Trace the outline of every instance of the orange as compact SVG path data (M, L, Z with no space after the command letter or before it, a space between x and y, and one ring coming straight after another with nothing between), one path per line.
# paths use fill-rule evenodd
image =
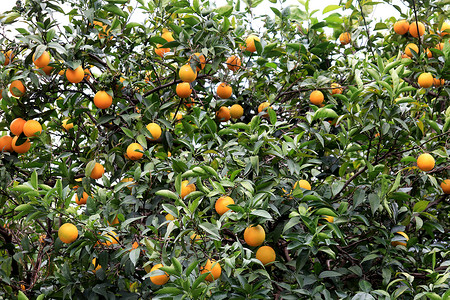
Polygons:
M197 73L196 69L194 73L194 71L189 64L185 64L187 65L182 66L179 71L179 75L180 79L184 82L188 82L190 83L194 81L197 77Z
M227 99L231 97L232 93L232 87L228 84L224 82L223 82L219 84L216 91L218 97L219 97L222 99Z
M254 247L259 246L264 242L265 238L265 232L264 228L260 225L255 225L257 226L250 226L245 229L244 234L244 239L247 244Z
M419 86L423 87L424 88L430 88L433 84L433 76L429 73L422 73L418 78L418 82Z
M74 124L72 123L66 123L70 120L68 119L66 119L62 121L62 125L64 129L68 131L69 130L73 128Z
M29 120L24 124L23 128L23 132L25 136L29 137L36 136L40 135L42 131L42 127L40 123L37 121L33 120Z
M53 70L54 68L51 66L48 65L44 67L42 68L41 68L47 76L49 76Z
M108 246L115 244L118 244L118 237L116 232L112 231L111 232L106 234L107 235L103 235L106 239L106 241L101 241L100 244Z
M87 200L89 196L86 192L83 192L82 197L80 200L77 193L75 195L75 200L76 204L80 205L88 203L87 202Z
M417 53L419 53L419 49L417 45L413 43L409 43L406 47L404 53L405 51L405 54L409 57L413 57L413 55L411 51L412 50Z
M432 58L432 53L428 47L426 50L426 53L428 58Z
M340 34L339 38L341 45L346 45L350 43L351 41L351 36L349 32L345 32Z
M392 240L391 245L394 247L398 245L401 245L406 247L407 243L405 242L397 241L393 241ZM409 239L409 237L405 234L407 233L401 232L396 232L396 234L401 235L406 239L407 242Z
M99 91L95 94L94 99L94 103L97 108L101 109L105 109L111 106L113 100L111 95L104 91Z
M138 143L131 143L127 148L127 152L126 150L127 155L130 160L138 160L143 157L143 153L141 152L135 151L137 150L144 151L143 147Z
M222 216L223 214L229 210L231 209L227 207L227 206L235 203L233 199L231 197L227 196L223 196L218 199L215 204L215 209L218 214Z
M14 53L13 55L11 50L10 50L5 53L2 51L0 51L1 52L2 52L5 57L5 61L4 64L5 66L9 64L14 58Z
M233 104L235 105L232 105L230 109L229 109L231 117L234 119L239 119L243 116L244 112L243 108L242 106L238 104Z
M267 108L270 108L270 103L268 101L261 103L258 107L258 113L260 113L267 110ZM268 113L266 112L261 115L264 117L268 117Z
M443 181L440 185L442 189L445 194L450 194L450 179L447 179Z
M263 265L265 265L274 261L275 261L276 257L276 256L275 252L273 248L269 246L263 246L259 248L256 253L256 259L260 260Z
M100 269L101 269L101 265L99 264L97 264L96 258L93 258L92 263L94 265L94 269L92 270L94 274Z
M78 235L78 231L76 226L70 223L65 223L59 228L58 232L58 236L63 243L67 243L68 244L73 242L77 239Z
M129 185L126 187L130 190L132 190L133 186L137 185L136 184L136 182L135 184L133 178L127 177L129 178L124 178L119 182L132 182L134 183ZM117 222L118 224L118 219Z
M12 146L12 142L13 138L11 136L5 135L0 138L0 152L4 151L7 152L12 152L13 150Z
M423 23L419 22L412 22L410 25L409 29L409 33L414 37L416 37L424 35L425 31L425 27ZM418 30L419 27L419 32Z
M204 69L206 65L206 59L204 55L200 53L194 53L190 58L189 60L194 57L194 61L198 62L197 63L197 67L196 68L197 72Z
M234 72L239 70L241 66L241 62L240 58L236 55L232 55L226 60L226 64L229 70L234 71Z
M405 20L400 20L402 21L397 21L394 25L394 31L398 34L403 35L407 33L409 29L409 22Z
M104 166L99 163L96 162L94 167L90 175L91 178L94 179L98 179L102 177L105 171Z
M35 61L35 54L33 54L32 59L34 64L39 68L43 68L47 66L50 62L50 56L48 52L46 51L44 51L41 56L37 59Z
M10 84L10 88L9 89L11 94L15 97L20 97L24 95L26 90L25 86L23 84L20 80L15 80ZM14 88L18 89L20 91L15 90Z
M442 52L444 45L443 43L438 43L435 48L436 49L441 50Z
M88 82L92 74L91 73L89 69L87 68L85 68L84 71L84 80L85 78Z
M156 275L150 276L150 280L151 280L153 284L158 285L163 285L168 282L169 278L169 276L165 271L164 274L160 275ZM163 265L161 264L155 264L151 269L149 273L150 273L163 267Z
M99 39L102 39L107 37L108 35L109 37L109 33L111 30L111 28L107 29L107 25L104 25L102 22L98 21L93 21L93 24L98 26L102 27L101 31L100 29L98 35ZM110 41L112 38L113 37L110 37Z
M181 98L186 98L190 97L191 93L192 93L192 89L190 87L190 83L186 82L182 82L177 85L176 90L177 95Z
M183 180L181 184L181 190L180 194L181 198L185 198L187 195L196 190L196 186L192 183L193 184L187 184L190 182L187 180Z
M442 37L449 34L450 30L450 23L446 22L444 22L441 27L441 32L440 34Z
M314 90L310 95L310 102L318 106L322 104L324 100L324 96L322 92L317 90Z
M168 31L165 32L160 36L168 42L170 42L174 41L174 39L172 35L172 32Z
M255 52L256 50L255 41L260 41L260 38L254 35L249 35L246 40L246 50L250 52Z
M31 143L28 138L24 143L20 145L16 145L17 139L18 141L18 136L15 136L12 141L12 146L13 150L17 153L27 153L31 146Z
M323 216L323 220L324 219L330 223L334 223L334 217L332 216Z
M174 216L170 214L166 214L165 217L165 218L167 221L171 221L175 220L175 217Z
M170 52L170 48L161 48L162 46L161 44L157 44L157 46L155 50L155 53L161 57L162 58L164 57L165 53Z
M13 120L10 125L10 129L11 133L17 136L21 134L23 132L23 128L26 122L26 121L21 118L17 118Z
M297 186L298 183L299 187L307 190L311 190L311 186L309 182L305 180L301 180L297 182L296 181L293 188L295 189Z
M193 98L191 96L190 100L186 101L185 102L185 106L189 108L195 106L195 103Z
M417 160L417 165L420 170L425 171L429 171L433 169L435 165L435 161L433 157L428 153L424 153L420 155Z
M74 70L68 68L65 73L66 73L66 77L69 82L74 83L78 83L82 81L84 77L84 71L82 67L80 66L79 66Z
M212 260L208 259L205 265L201 269L201 274L208 273L210 274L204 279L210 282L211 282L217 279L221 276L221 267L219 263L214 260L210 261Z
M223 106L216 112L216 118L221 122L226 122L231 119L230 111L227 107Z
M158 124L154 123L149 123L146 127L149 132L151 133L152 137L150 140L153 141L155 141L159 139L162 133L161 127Z
M443 79L433 78L433 86L435 87L439 87L444 85L445 84L445 80Z
M332 90L332 95L338 94L342 94L343 90L341 87L341 85L337 83L332 83L331 85L332 89L331 92Z

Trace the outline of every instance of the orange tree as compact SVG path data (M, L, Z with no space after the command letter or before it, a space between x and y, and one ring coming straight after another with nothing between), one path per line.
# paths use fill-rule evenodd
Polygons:
M0 199L0 299L160 299L246 298L253 299L448 299L449 295L449 142L450 115L449 94L450 36L447 1L405 1L400 24L394 17L375 23L371 17L374 1L341 1L323 8L326 18L321 22L306 0L303 7L270 4L275 18L253 14L258 1L215 8L207 1L138 1L133 4L126 0L48 1L29 0L0 15L2 25L0 43L1 132ZM261 29L255 29L254 20L261 21Z

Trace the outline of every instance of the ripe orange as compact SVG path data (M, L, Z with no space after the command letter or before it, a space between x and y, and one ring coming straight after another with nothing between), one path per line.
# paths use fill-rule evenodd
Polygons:
M90 81L89 80L92 74L91 73L89 69L87 68L85 68L84 71L84 78L86 81Z
M429 73L422 73L418 78L418 82L419 86L423 87L424 88L430 88L433 84L433 76Z
M397 21L394 25L394 31L398 34L403 35L407 33L409 29L409 22L405 20L400 20L402 21Z
M232 55L226 60L226 64L229 70L234 71L234 72L239 70L241 66L241 62L240 58L236 55Z
M25 86L23 84L20 80L14 80L10 85L10 86L9 90L11 94L15 97L20 97L24 95L26 90ZM18 89L20 91L15 90L14 88Z
M41 68L47 76L49 76L53 70L54 68L51 66L48 65L44 67L42 68Z
M261 115L264 117L268 117L267 108L270 108L270 103L268 101L261 103L258 107L258 113L262 113L260 112L266 111Z
M447 179L443 181L440 185L442 189L445 194L450 194L450 179Z
M163 285L168 282L169 278L169 276L165 271L164 274L160 275L156 275L150 276L150 280L151 280L153 284L158 285ZM163 265L161 264L155 264L151 269L149 273L150 273L163 267Z
M218 214L222 216L223 214L229 210L230 210L227 206L235 203L233 199L231 197L227 196L223 196L218 199L215 204L215 209Z
M135 184L133 178L127 177L129 178L124 178L119 182L132 182L134 183L129 185L126 187L130 190L132 190L133 186L137 185L136 184L136 182ZM118 219L117 222L118 224Z
M256 253L256 259L260 260L263 265L265 265L274 261L275 261L276 257L276 256L275 252L273 248L269 246L263 246L259 248Z
M425 31L425 27L423 23L419 22L412 22L409 27L409 32L412 36L417 38L418 37L424 35ZM418 30L419 27L419 32Z
M161 48L162 46L161 44L157 44L157 46L155 50L155 53L161 57L162 58L164 58L165 53L170 52L170 48Z
M417 45L413 43L409 43L406 47L404 53L405 51L405 54L409 57L413 57L413 55L411 51L412 50L417 53L419 53L419 49Z
M17 153L27 153L31 146L31 143L29 139L27 139L24 143L20 145L16 145L18 138L18 136L15 136L12 141L12 146L13 150Z
M93 21L93 24L101 27L103 29L99 30L99 31L98 35L99 39L103 39L109 36L109 32L111 31L111 28L106 29L108 28L107 27L106 23L105 26L102 22L98 21ZM111 36L109 40L113 39L112 38L112 36Z
M91 178L94 179L98 179L102 177L105 171L104 166L99 163L96 162L94 167L90 175Z
M428 58L432 58L432 53L428 47L426 50L426 53Z
M295 189L297 186L298 183L299 187L307 190L311 190L311 186L309 182L305 180L299 180L297 183L296 181L293 188Z
M317 90L314 90L310 95L310 102L318 106L322 104L324 100L324 96L322 92Z
M180 194L181 198L185 198L187 195L196 190L196 186L192 183L193 184L187 184L190 182L187 180L183 180L181 184L181 190Z
M13 120L10 125L10 129L11 133L17 136L21 134L23 132L23 128L26 122L24 119L20 118L17 118Z
M206 59L204 55L200 53L195 53L190 57L189 62L192 57L197 63L197 67L196 68L197 72L204 69L206 65Z
M106 241L101 240L100 244L108 246L115 244L118 244L118 240L119 238L115 232L113 231L111 231L111 232L104 235L103 235L106 239Z
M89 196L86 192L83 192L82 197L80 200L77 193L75 195L75 200L76 204L80 205L88 203L87 202L87 200Z
M29 120L24 124L23 128L23 132L25 136L29 137L36 136L40 135L42 131L42 127L40 123L37 121L33 120Z
M234 119L239 119L243 116L244 112L244 111L242 106L238 104L233 104L229 110L230 112L230 116Z
M149 123L146 127L149 132L151 133L152 137L150 140L153 141L155 141L159 139L162 133L161 127L158 124L154 123Z
M111 106L113 100L111 95L104 91L99 91L95 94L94 99L94 103L97 108L101 109L105 109Z
M450 23L446 22L444 22L441 27L441 32L440 34L442 37L449 34L450 30Z
M255 52L256 50L255 41L260 41L260 38L254 35L249 35L246 40L246 50L250 52Z
M195 103L193 98L191 96L190 100L185 101L185 106L189 108L195 106Z
M170 42L174 41L174 39L172 35L172 32L168 31L165 32L160 36L168 42Z
M443 79L433 78L433 86L435 87L439 87L444 85L445 84L445 80Z
M342 94L343 90L341 87L341 85L337 83L333 83L331 84L332 90L332 95L338 94Z
M78 83L82 81L85 75L82 66L78 66L75 70L68 68L65 73L66 73L66 77L69 82L74 83Z
M70 120L69 119L65 119L62 121L62 125L64 129L68 131L69 130L73 128L74 124L72 123L66 123Z
M407 243L405 242L397 241L393 241L392 240L391 245L394 247L398 245L401 245L406 247ZM396 234L401 235L406 239L407 242L409 239L409 237L405 234L407 233L402 232L398 231L400 232L396 232Z
M420 170L425 171L429 171L433 169L435 165L435 161L433 157L428 153L424 153L420 155L417 160L417 165Z
M165 217L165 218L167 221L171 221L175 220L175 217L174 216L170 214L166 214Z
M222 99L227 99L231 97L232 93L232 87L228 84L224 82L223 82L219 84L216 91L218 97L219 97Z
M247 244L254 247L259 246L264 242L265 238L265 232L264 228L260 225L252 226L254 225L247 227L244 232L244 239Z
M48 52L46 51L44 51L41 56L37 59L35 61L35 54L33 54L32 59L34 64L39 68L43 68L47 66L50 62L50 56Z
M204 279L206 280L210 282L211 282L217 279L221 276L221 267L219 263L214 260L210 261L212 260L208 259L205 265L201 269L201 274L207 273L209 272L208 276Z
M435 48L436 49L441 50L442 52L444 45L443 43L438 43Z
M100 264L97 264L96 258L93 258L92 263L94 265L94 269L92 270L95 275L96 272L97 271L102 268Z
M12 152L13 150L12 143L13 139L11 136L5 135L0 138L0 152L4 151L7 152Z
M143 147L138 143L131 143L127 148L127 152L126 150L127 155L130 160L138 160L143 157L143 153L141 152L135 151L137 150L144 151Z
M63 243L67 243L68 244L73 242L77 239L78 235L78 231L76 226L70 223L65 223L59 228L58 232L58 236Z
M194 71L189 64L185 64L187 65L182 66L179 71L179 75L180 79L184 82L188 82L190 83L194 81L197 77L197 73L196 69L194 73Z
M10 50L5 53L2 51L0 51L1 52L2 52L5 57L5 61L4 64L5 66L9 64L14 59L14 55L11 50Z
M350 43L351 41L351 36L349 32L345 32L340 34L339 38L341 45L346 45Z
M332 216L323 216L323 220L324 219L330 223L334 223L334 217Z
M176 90L177 95L181 98L186 98L190 97L191 93L192 93L192 89L190 87L190 83L186 82L182 82L177 85Z
M227 107L223 106L216 112L216 118L221 122L226 122L231 119L230 111Z

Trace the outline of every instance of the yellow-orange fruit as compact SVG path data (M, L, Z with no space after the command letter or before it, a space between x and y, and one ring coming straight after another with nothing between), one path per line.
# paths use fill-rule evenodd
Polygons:
M230 210L227 206L235 203L233 199L231 197L227 196L223 196L218 199L215 204L215 208L216 212L220 215L222 215L229 210Z
M249 35L246 40L246 50L250 52L255 52L256 50L255 41L260 41L260 38L254 35Z
M165 271L164 274L160 275L156 275L150 276L150 280L151 280L153 284L158 285L163 285L168 282L169 278L169 276ZM163 265L161 264L155 264L151 269L149 273L150 273L163 267Z
M37 121L33 120L29 120L24 124L23 128L23 132L25 136L29 137L36 136L40 135L42 131L42 127L40 123Z
M72 128L73 128L74 124L72 123L66 123L70 120L69 119L65 119L62 121L62 125L64 129L68 131L69 130Z
M70 223L65 223L59 228L58 232L58 236L63 243L71 243L75 241L77 239L78 235L78 231L75 225L74 225Z
M170 214L166 214L165 217L166 220L169 221L174 221L175 219L175 217L174 216Z
M47 66L50 62L50 56L48 52L46 51L45 50L39 58L35 60L35 55L34 53L32 59L34 64L39 68L43 68Z
M274 261L275 261L276 257L276 256L275 252L273 248L269 246L263 246L259 248L256 253L256 259L260 260L263 265L265 265Z
M401 245L406 247L407 243L405 242L397 241L393 241L392 240L391 245L394 247L398 245ZM396 232L396 234L401 235L406 239L407 242L409 239L409 237L405 234L407 233L402 232L398 231L400 232Z
M443 79L433 78L433 86L435 87L439 87L444 85L445 84L445 80Z
M97 264L96 258L93 258L92 263L94 265L94 269L92 270L95 275L96 272L97 271L102 268L100 264Z
M195 60L198 64L196 68L197 72L205 68L206 64L206 59L204 55L200 53L195 53L190 57L189 62L191 58Z
M10 50L5 53L2 51L0 51L1 52L2 52L5 57L5 59L4 66L9 65L10 62L14 59L14 55L11 50Z
M428 58L432 58L432 53L428 47L426 50L426 53Z
M334 217L332 216L323 216L323 220L324 219L330 223L334 223Z
M106 241L101 240L100 244L108 246L115 244L118 244L118 241L119 237L118 237L116 232L112 231L111 232L106 234L107 235L103 235L106 239Z
M227 99L231 97L232 93L232 87L228 84L224 82L223 82L219 84L216 91L218 97L219 97L222 99Z
M197 77L197 73L196 69L194 73L194 71L189 64L186 64L181 67L179 71L179 75L180 79L184 82L188 82L190 83L194 81Z
M51 66L48 65L44 67L42 68L41 68L47 76L49 76L53 70L54 68Z
M83 198L79 198L77 192L75 195L75 201L77 205L87 204L87 200L89 196L86 192L83 192L82 197Z
M268 113L266 112L269 107L270 109L270 103L268 101L261 103L258 107L258 113L260 113L264 111L266 111L261 115L264 117L268 117Z
M233 104L229 110L230 112L230 116L234 119L239 119L243 116L244 112L244 111L242 106L238 104Z
M412 22L409 27L409 32L412 36L417 38L418 37L424 35L425 31L425 27L423 23L420 22L416 23L417 22Z
M349 32L345 32L340 34L339 38L341 45L346 45L350 43L351 41L351 36Z
M190 182L187 180L183 180L181 184L181 190L180 194L181 198L185 198L187 195L196 190L196 186L192 183L193 184L187 184Z
M127 148L127 152L126 150L127 155L130 160L138 160L143 157L143 153L141 152L135 151L137 150L144 151L143 147L138 143L131 143Z
M29 139L27 139L24 143L20 145L16 145L18 138L18 136L15 136L12 141L12 146L13 150L17 153L24 153L28 152L31 146L31 143Z
M447 179L443 181L440 185L442 189L445 194L450 194L450 179Z
M435 48L436 49L440 50L441 52L443 50L444 44L442 43L438 43Z
M331 84L332 90L332 95L338 94L342 94L343 90L341 87L341 85L337 83L333 83Z
M264 242L265 238L265 232L264 228L260 225L255 225L257 226L250 226L245 229L244 234L244 239L247 244L254 247L259 246Z
M450 30L450 23L446 22L444 22L441 27L441 32L440 34L442 37L449 34ZM449 32L446 32L447 31Z
M322 104L324 100L324 96L322 92L317 90L314 90L310 95L310 102L318 106Z
M297 183L296 181L293 188L295 189L299 184L299 187L307 190L311 190L311 186L309 182L305 180L299 180Z
M172 35L172 32L168 31L165 32L160 36L168 42L170 42L174 41L174 39Z
M420 155L417 160L417 167L423 171L430 171L434 168L435 164L435 161L433 157L428 153L424 153Z
M181 98L187 98L191 96L192 90L190 86L190 83L186 82L182 82L177 85L176 90L177 95Z
M195 103L193 98L191 97L189 100L185 101L185 106L189 108L195 106Z
M227 107L223 106L216 112L216 118L221 122L226 122L231 119L230 111Z
M406 47L404 52L405 52L406 55L411 58L413 57L413 55L411 51L412 50L417 53L419 53L419 49L417 45L413 43L409 43Z
M91 73L89 69L87 68L85 68L84 71L84 78L87 82L89 80L92 74Z
M241 66L241 62L240 58L236 55L232 55L226 60L226 64L229 70L233 71L234 72L239 70Z
M0 138L0 152L4 151L5 152L11 152L13 151L12 144L13 139L11 136L5 135Z
M433 76L429 73L422 73L418 78L418 82L419 86L423 87L424 88L430 88L433 84Z
M161 44L157 44L157 46L155 50L155 53L161 57L162 58L164 58L165 53L170 52L170 48L161 48L162 46Z
M210 282L211 282L217 279L221 276L221 267L219 263L214 260L210 261L212 260L208 259L205 265L206 266L203 266L201 270L201 274L207 273L209 272L208 276L204 279L206 280Z
M151 134L153 138L152 138L149 140L155 141L159 139L162 133L161 127L158 124L154 123L149 123L146 127L147 129Z
M79 66L74 70L68 68L65 73L67 80L72 83L78 83L82 81L84 77L85 74L83 68L80 66Z
M11 133L17 136L21 134L23 132L23 128L26 122L24 119L20 118L17 118L13 120L10 125L10 129Z
M10 86L9 90L11 94L15 97L20 97L24 95L26 90L25 86L23 84L20 80L14 80L10 85ZM18 89L19 91L18 93L14 88Z
M105 109L111 106L113 100L111 95L104 91L99 91L95 94L94 99L94 103L97 108L101 109Z
M99 163L96 162L92 171L90 175L91 178L94 179L98 179L102 177L105 171L104 166Z
M402 21L397 21L394 25L394 31L398 34L402 35L406 34L409 30L409 22L405 20L400 20Z

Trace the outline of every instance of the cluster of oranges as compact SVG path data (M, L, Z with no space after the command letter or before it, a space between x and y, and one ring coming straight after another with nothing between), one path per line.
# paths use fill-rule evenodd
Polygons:
M428 153L424 153L420 155L419 156L417 160L417 167L421 170L427 172L433 170L435 166L435 160L433 156ZM442 181L440 185L442 189L445 194L450 194L450 179L445 179L447 180Z
M17 118L12 121L10 125L10 129L11 133L16 136L14 138L9 135L2 136L0 139L0 151L22 153L27 153L31 146L31 143L29 137L32 137L40 135L42 131L42 126L38 121L34 120L30 120L26 121L21 118ZM18 139L21 134L28 138L22 143L17 143Z

